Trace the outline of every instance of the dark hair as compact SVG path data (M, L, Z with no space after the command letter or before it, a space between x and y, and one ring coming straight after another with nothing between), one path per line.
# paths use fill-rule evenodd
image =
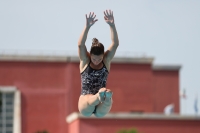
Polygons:
M90 54L99 55L104 54L104 45L97 40L99 39L93 38L92 42L91 51L90 49Z

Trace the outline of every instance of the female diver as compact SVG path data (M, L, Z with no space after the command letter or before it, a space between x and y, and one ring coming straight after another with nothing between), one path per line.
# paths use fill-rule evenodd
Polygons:
M109 25L111 33L111 39L112 43L111 44L106 52L104 52L104 48L103 44L98 41L98 39L94 38L93 39L92 45L89 53L86 48L85 44L87 37L88 32L91 27L98 20L94 18L97 16L95 14L90 12L88 17L86 13L86 24L78 42L78 49L80 61L81 84L82 89L80 97L79 96L78 108L81 114L87 117L91 116L93 114L97 117L102 117L106 115L110 110L113 102L112 97L113 93L110 89L104 88L106 87L107 77L109 73L111 65L111 61L114 56L119 43L118 37L114 21L113 13L111 10L108 10L104 11L104 16L105 22Z

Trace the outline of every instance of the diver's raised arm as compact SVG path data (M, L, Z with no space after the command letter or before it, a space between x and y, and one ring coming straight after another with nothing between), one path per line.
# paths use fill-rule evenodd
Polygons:
M107 11L104 11L104 16L105 14L104 18L106 23L110 26L111 36L111 42L112 40L111 44L105 54L106 60L111 61L115 54L116 50L119 45L118 35L117 32L114 21L113 11L109 10L105 10Z
M79 56L80 60L83 60L87 59L87 49L85 45L85 44L89 30L92 25L98 20L94 18L97 16L93 13L95 12L91 13L91 11L87 17L87 13L86 16L86 24L79 38L78 42Z

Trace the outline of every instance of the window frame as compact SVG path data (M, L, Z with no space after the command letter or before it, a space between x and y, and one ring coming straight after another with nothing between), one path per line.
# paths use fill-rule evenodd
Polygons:
M14 93L13 102L13 119L12 126L13 124L12 129L12 133L21 133L21 94L19 90L18 91L17 87L13 86L0 86L0 92L3 93Z

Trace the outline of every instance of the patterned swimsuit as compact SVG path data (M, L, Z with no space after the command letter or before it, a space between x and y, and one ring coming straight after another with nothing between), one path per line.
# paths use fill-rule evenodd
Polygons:
M106 87L107 78L109 73L104 63L103 62L103 67L101 69L97 70L90 67L90 61L87 67L81 74L81 84L82 88L81 95L92 94L96 95L94 94L98 93L99 89L104 88L102 87Z

